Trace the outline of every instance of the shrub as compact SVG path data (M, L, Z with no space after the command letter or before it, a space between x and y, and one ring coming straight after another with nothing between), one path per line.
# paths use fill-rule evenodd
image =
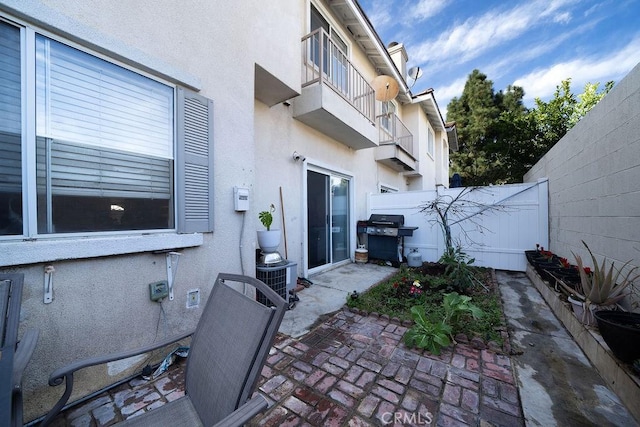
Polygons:
M441 320L433 321L429 319L424 306L415 306L411 308L414 325L405 335L405 345L428 350L435 355L439 355L441 348L448 346L451 342L450 337L453 331L458 330L460 320L465 316L471 315L475 319L480 319L484 314L482 310L471 303L471 297L460 295L456 292L444 294L442 305L444 309L444 315Z
M455 248L449 248L442 256L438 262L445 265L445 275L451 282L455 290L464 293L474 285L474 273L471 265L475 262L475 258L470 258L467 254L463 252L459 246Z

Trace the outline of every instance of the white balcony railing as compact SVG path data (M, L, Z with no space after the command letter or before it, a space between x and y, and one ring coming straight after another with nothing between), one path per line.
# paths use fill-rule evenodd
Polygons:
M415 158L415 155L413 149L413 135L396 114L392 113L378 115L379 143L381 145L394 144L399 146L407 153Z
M316 83L325 84L330 87L350 104L373 124L375 125L375 97L374 90L360 73L356 69L339 47L335 44L324 30L320 28L302 38L302 61L303 67L302 88Z

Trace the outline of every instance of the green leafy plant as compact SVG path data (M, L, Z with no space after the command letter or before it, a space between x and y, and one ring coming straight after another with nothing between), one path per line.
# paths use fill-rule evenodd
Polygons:
M427 317L423 306L413 306L411 311L414 322L414 326L406 332L404 339L407 346L425 349L436 355L439 355L441 348L448 346L451 342L449 338L451 334L451 327L443 322L431 322Z
M444 294L442 304L444 311L444 315L442 320L436 321L428 317L424 306L413 306L411 310L414 326L408 330L404 337L406 345L428 350L435 355L439 355L442 348L447 346L453 341L452 334L454 330L457 330L461 319L466 315L470 315L475 319L480 319L484 314L482 310L471 303L471 297L462 295L454 292Z
M267 230L268 231L270 231L270 227L273 221L273 212L275 212L275 207L272 203L268 211L261 211L258 215L260 220L263 225Z
M621 269L616 269L612 261L607 270L607 258L603 259L599 266L596 258L586 243L582 241L590 255L594 266L589 273L588 267L584 267L583 261L580 256L573 253L580 275L580 286L577 290L570 287L561 281L558 282L564 289L577 297L588 305L593 304L606 306L615 304L625 297L626 293L624 292L640 275L633 275L637 267L631 268L624 277L621 272L626 268L630 261L626 262Z
M479 319L484 316L484 312L478 307L471 303L472 298L469 296L461 295L456 292L448 293L443 296L443 306L445 310L445 316L444 321L445 323L457 325L462 315L469 314L475 319Z
M459 247L449 248L442 256L438 262L445 266L445 275L451 282L454 289L463 292L468 288L472 287L476 282L474 279L474 273L471 266L475 261L475 259L470 257Z

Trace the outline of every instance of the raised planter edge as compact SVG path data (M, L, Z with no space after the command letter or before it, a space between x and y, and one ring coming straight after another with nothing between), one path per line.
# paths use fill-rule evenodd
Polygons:
M562 323L611 389L619 398L636 420L640 424L640 406L637 401L640 394L640 380L633 375L628 367L615 357L600 335L596 328L588 328L577 319L570 308L565 305L555 292L543 280L531 265L527 263L526 275L541 294L555 315Z

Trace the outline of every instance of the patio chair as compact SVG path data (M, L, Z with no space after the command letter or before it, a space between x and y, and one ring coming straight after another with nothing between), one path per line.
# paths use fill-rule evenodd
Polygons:
M0 426L23 426L22 376L35 348L38 337L38 331L30 329L24 332L22 340L18 341L18 331L24 275L20 273L4 274L0 275L0 349L1 353L0 362Z
M49 384L54 386L66 381L65 393L43 420L43 425L50 423L67 401L73 388L73 373L80 369L149 352L192 335L191 345L185 368L185 396L146 413L128 419L119 425L152 426L166 425L175 426L240 426L268 407L268 401L261 395L251 396L286 310L286 302L274 291L258 279L245 276L220 273L216 280L195 331L138 349L76 362L55 371L50 375ZM231 288L224 282L236 282L253 286L268 298L272 305L266 306Z

